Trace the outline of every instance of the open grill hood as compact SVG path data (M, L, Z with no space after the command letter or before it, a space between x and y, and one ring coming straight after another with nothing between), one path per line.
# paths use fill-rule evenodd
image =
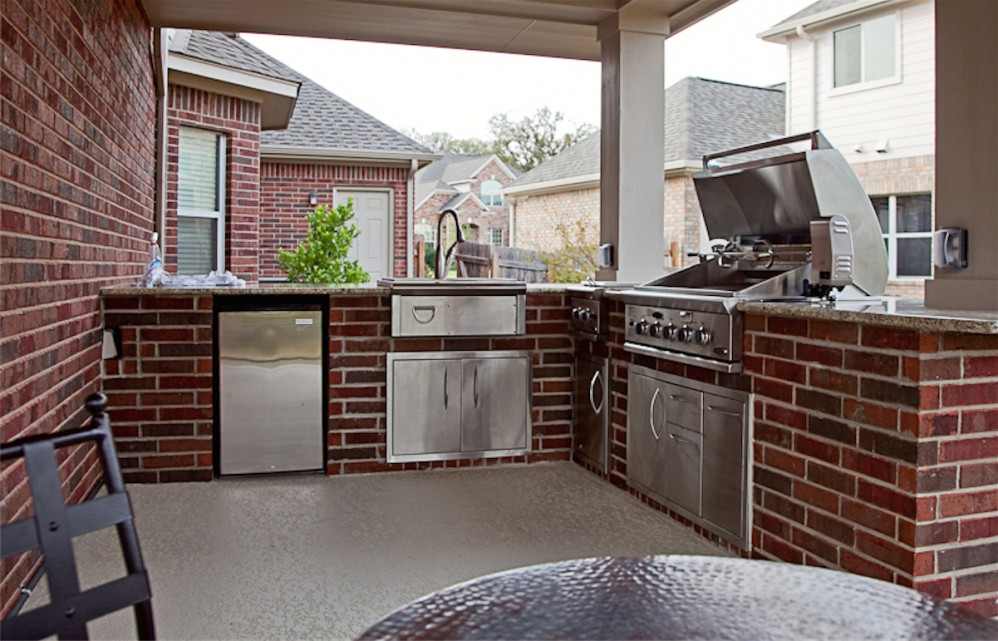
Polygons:
M884 293L888 276L887 255L878 221L870 200L855 174L841 153L832 147L819 131L731 150L703 157L705 169L692 176L710 239L722 239L748 244L762 239L772 245L811 244L809 222L837 214L845 216L851 225L855 262L852 284L863 294L876 297ZM723 160L756 156L765 150L784 152L774 157L744 160L724 166ZM811 149L795 152L790 145L806 141L811 142Z

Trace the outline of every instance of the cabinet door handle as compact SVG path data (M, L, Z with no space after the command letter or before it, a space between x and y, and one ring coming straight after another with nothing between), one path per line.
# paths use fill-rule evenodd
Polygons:
M448 378L449 370L445 368L443 398L445 411L448 407L449 402L448 387Z
M589 389L589 399L591 407L596 415L600 414L603 406L604 399L602 393L599 406L596 405L595 400L595 386L601 377L601 371L597 370L592 377Z
M474 371L473 390L474 401L474 405L477 409L479 406L478 381L478 367L476 364Z
M742 413L724 409L710 405L707 405L706 409L716 413L737 418L742 419Z
M414 306L412 309L412 316L416 322L424 325L432 322L435 317L436 306ZM421 313L429 312L429 316L424 320L418 314Z
M683 444L690 445L697 445L697 442L681 437L674 433L669 433L669 438Z
M656 388L649 405L649 426L656 441L660 439L661 434L656 429L654 423L654 408L656 400L658 400L661 393L661 388Z

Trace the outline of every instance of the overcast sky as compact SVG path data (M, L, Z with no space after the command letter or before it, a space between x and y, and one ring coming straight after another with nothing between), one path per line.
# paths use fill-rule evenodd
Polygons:
M489 138L488 119L495 113L510 113L514 120L532 114L542 106L562 112L571 124L590 123L600 125L600 63L424 47L249 34L243 34L251 43L396 129L423 133L446 132L457 138ZM810 0L741 0L665 41L666 87L689 75L763 87L786 80L785 46L762 42L755 34L779 22L814 1Z

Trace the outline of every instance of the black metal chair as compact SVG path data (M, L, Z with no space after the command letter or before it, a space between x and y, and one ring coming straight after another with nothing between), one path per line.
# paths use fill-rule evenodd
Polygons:
M34 516L0 525L0 556L5 557L39 549L50 592L51 603L0 621L0 639L38 639L54 635L61 639L88 639L87 621L127 607L133 607L138 634L141 639L155 639L155 633L149 584L137 538L130 502L124 486L105 409L108 399L100 393L87 397L86 406L92 417L83 427L47 435L24 438L0 446L0 460L23 458L34 506ZM72 545L72 538L112 526L116 527L127 574L122 577L82 591ZM94 442L102 467L107 494L67 506L63 498L56 449L88 442Z

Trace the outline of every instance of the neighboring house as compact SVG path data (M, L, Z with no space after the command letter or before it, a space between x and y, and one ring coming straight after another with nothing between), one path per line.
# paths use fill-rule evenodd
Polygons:
M702 167L702 157L706 154L782 136L784 123L784 94L781 88L752 87L688 76L665 91L665 154L664 177L665 202L664 221L666 252L674 241L679 244L679 258L689 263L688 253L704 249L707 239L691 175ZM580 220L595 242L598 237L600 214L600 134L594 134L522 175L501 192L512 201L514 242L517 247L546 251L560 250L564 241L558 229L561 224L571 231Z
M167 270L185 274L205 273L212 269L228 269L247 280L283 280L286 276L276 263L277 248L294 249L308 231L306 216L317 204L335 205L353 198L356 224L361 233L351 252L375 281L383 276L407 276L410 268L411 209L414 172L439 156L274 59L236 35L217 32L177 30L168 46L169 95L166 172L167 186L164 246Z
M415 233L422 235L428 246L437 246L436 227L440 212L453 208L458 214L468 241L500 246L510 245L510 228L509 207L504 202L500 190L514 180L518 174L495 155L473 156L444 152L443 157L417 172L415 188Z
M931 233L933 226L933 191L935 176L935 56L934 3L928 0L820 0L758 35L765 40L788 45L789 67L787 94L787 133L792 134L818 129L846 156L875 205L888 250L890 279L887 292L921 297L924 279L932 276ZM968 149L968 162L973 162L973 149Z

